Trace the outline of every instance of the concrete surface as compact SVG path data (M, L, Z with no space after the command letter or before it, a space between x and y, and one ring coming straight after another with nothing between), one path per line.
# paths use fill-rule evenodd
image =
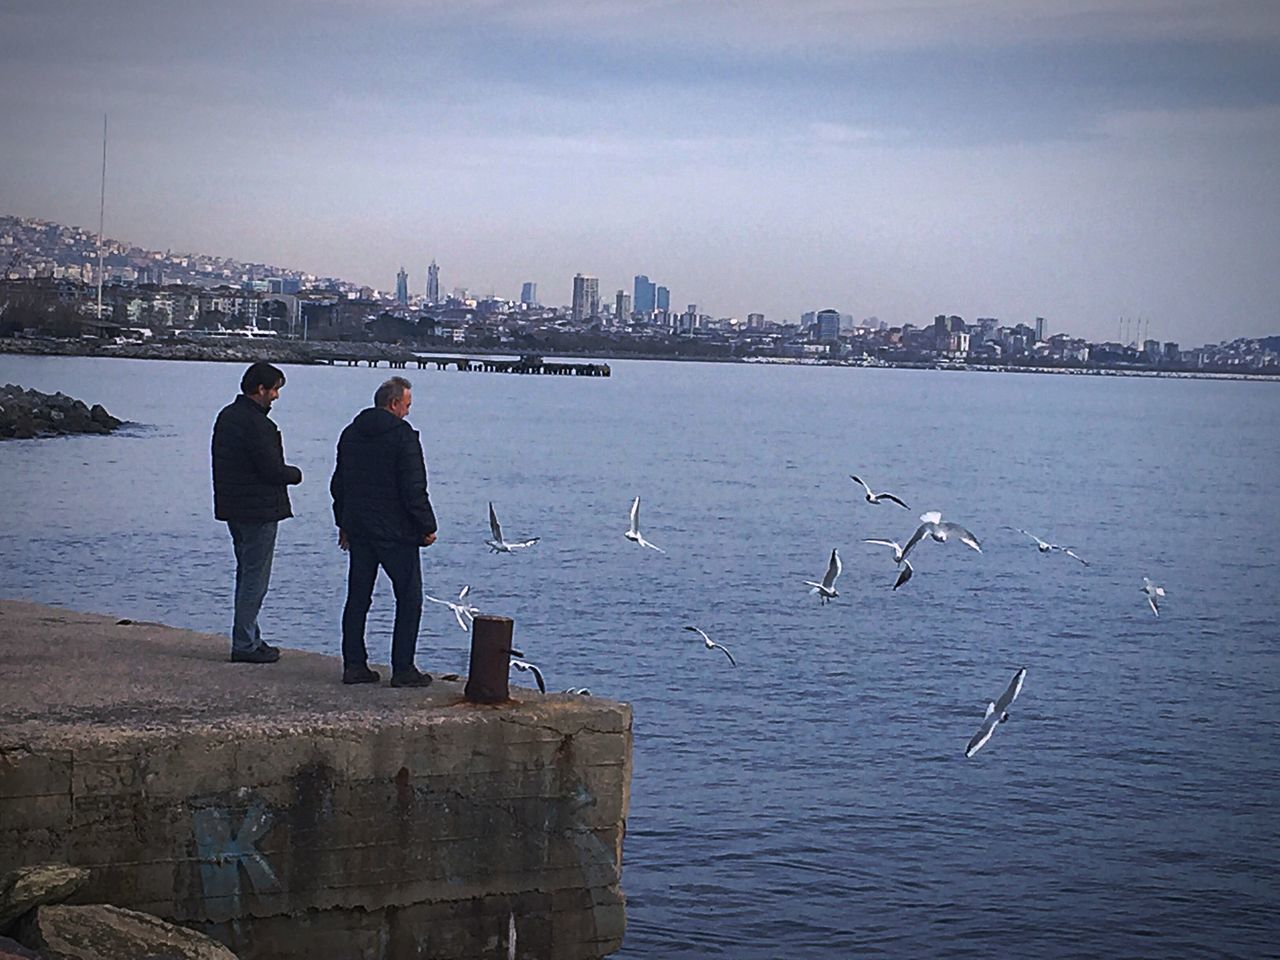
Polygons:
M595 958L619 948L626 919L619 875L631 769L631 710L624 704L513 687L513 703L480 707L462 702L463 683L438 680L426 690L341 685L338 659L288 650L277 665L230 664L226 638L14 601L0 601L0 873L36 862L63 861L92 869L92 878L74 902L106 902L154 914L210 933L246 960L322 955L361 958L505 957L508 917L515 914L519 957Z

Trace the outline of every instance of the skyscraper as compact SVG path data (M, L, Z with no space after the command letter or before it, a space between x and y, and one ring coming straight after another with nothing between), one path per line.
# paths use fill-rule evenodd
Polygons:
M524 282L521 290L520 303L525 306L530 307L537 305L537 284L534 282Z
M625 292L625 290L620 289L616 291L615 304L615 322L619 324L625 324L629 322L632 314L632 300L631 295Z
M402 306L408 306L408 276L406 270L402 266L397 274L396 283L396 291L395 298L397 303Z
M656 308L656 284L644 275L635 275L634 280L634 311L642 314L651 314Z
M670 296L668 288L664 286L657 286L655 297L655 309L664 312L669 311L670 307Z
M1035 335L1038 342L1044 340L1045 326L1045 320L1042 316L1035 319Z
M576 323L599 315L599 283L598 278L585 276L580 273L575 275L573 282L572 318Z
M427 274L426 295L426 299L429 304L437 304L439 301L439 267L433 259L428 268Z

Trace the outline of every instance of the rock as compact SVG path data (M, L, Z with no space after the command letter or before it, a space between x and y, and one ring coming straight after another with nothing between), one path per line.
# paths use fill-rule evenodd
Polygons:
M72 895L88 881L90 874L88 870L60 863L51 863L20 868L0 878L0 932L4 932L11 923L32 908L61 901Z
M0 960L42 960L40 954L27 948L7 937L0 936Z
M90 407L82 401L68 397L60 392L49 395L10 384L0 388L0 397L4 402L0 404L0 438L26 439L43 435L77 433L102 434L118 428L122 422L113 417L99 404Z
M43 906L25 919L20 930L20 941L40 952L44 960L177 960L236 960L235 955L225 946L202 934L147 914L107 905L68 906Z

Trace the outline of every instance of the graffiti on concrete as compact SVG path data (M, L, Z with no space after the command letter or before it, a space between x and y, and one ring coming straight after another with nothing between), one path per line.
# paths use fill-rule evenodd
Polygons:
M209 911L227 918L241 916L242 875L247 878L250 890L257 894L280 892L281 885L265 855L255 845L271 829L272 816L261 800L254 800L245 813L238 829L232 832L232 813L224 807L210 806L197 809L192 816L204 898L207 904L217 900L217 908Z

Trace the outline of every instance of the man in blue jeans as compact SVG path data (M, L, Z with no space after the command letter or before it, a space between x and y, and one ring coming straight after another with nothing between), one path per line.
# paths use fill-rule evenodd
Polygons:
M364 633L379 566L391 579L396 604L391 653L392 687L423 687L432 683L430 675L417 670L414 660L423 599L419 549L435 543L437 523L428 495L426 467L419 435L406 420L412 401L411 383L403 377L393 377L376 389L373 406L360 412L342 432L337 447L337 462L330 486L340 549L349 551L348 591L342 619L343 683L378 683L381 675L368 667Z
M283 373L269 362L251 364L241 379L241 394L220 412L214 424L211 447L215 518L227 522L237 560L232 635L231 661L242 663L271 663L279 660L279 649L263 641L257 617L269 585L278 521L293 516L286 486L302 482L300 469L285 463L280 432L268 414L286 380Z

